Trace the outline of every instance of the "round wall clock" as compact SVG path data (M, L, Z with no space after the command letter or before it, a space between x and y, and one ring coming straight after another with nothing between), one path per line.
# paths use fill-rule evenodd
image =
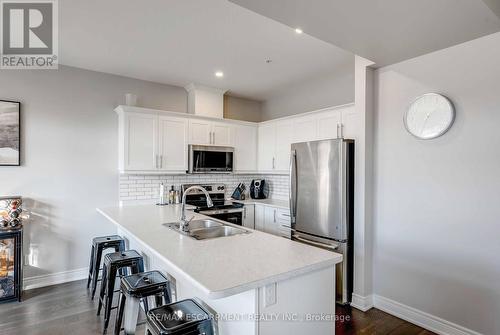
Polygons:
M451 101L446 97L442 95L434 93L429 93L421 96L414 100L404 115L404 124L409 133L420 139L433 139L443 135L445 133L451 128L455 118L455 110Z

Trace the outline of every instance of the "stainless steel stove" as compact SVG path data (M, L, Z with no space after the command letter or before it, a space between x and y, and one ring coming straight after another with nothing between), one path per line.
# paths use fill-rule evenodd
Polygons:
M244 206L245 205L226 201L225 198L225 192L226 188L224 184L205 184L203 185L197 185L204 188L209 193L214 205L213 207L207 207L206 199L203 192L196 190L190 191L186 196L186 204L196 206L195 212L237 225L243 225L243 218ZM182 192L195 184L186 184L182 186Z

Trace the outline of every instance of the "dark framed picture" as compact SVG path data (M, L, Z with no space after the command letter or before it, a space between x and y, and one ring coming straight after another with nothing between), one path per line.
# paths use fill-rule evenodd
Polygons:
M20 143L21 131L21 120L20 115L21 103L13 101L0 100L0 166L20 166L20 153L21 147Z

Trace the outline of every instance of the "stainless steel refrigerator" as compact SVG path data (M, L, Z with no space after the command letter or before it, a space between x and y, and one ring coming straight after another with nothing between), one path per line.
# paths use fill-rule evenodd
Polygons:
M352 301L353 277L353 225L354 207L354 140L332 139L292 144L290 176L290 202L292 225L292 239L304 243L343 254L343 261L336 266L336 299L338 303L347 304Z

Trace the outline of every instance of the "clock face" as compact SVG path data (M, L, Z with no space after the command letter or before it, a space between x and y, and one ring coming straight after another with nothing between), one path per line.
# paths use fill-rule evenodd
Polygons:
M430 93L421 96L418 98L411 104L404 117L405 127L411 134L420 139L432 139L440 136L447 132L452 125L455 117L455 111L453 105L449 99L439 94Z

